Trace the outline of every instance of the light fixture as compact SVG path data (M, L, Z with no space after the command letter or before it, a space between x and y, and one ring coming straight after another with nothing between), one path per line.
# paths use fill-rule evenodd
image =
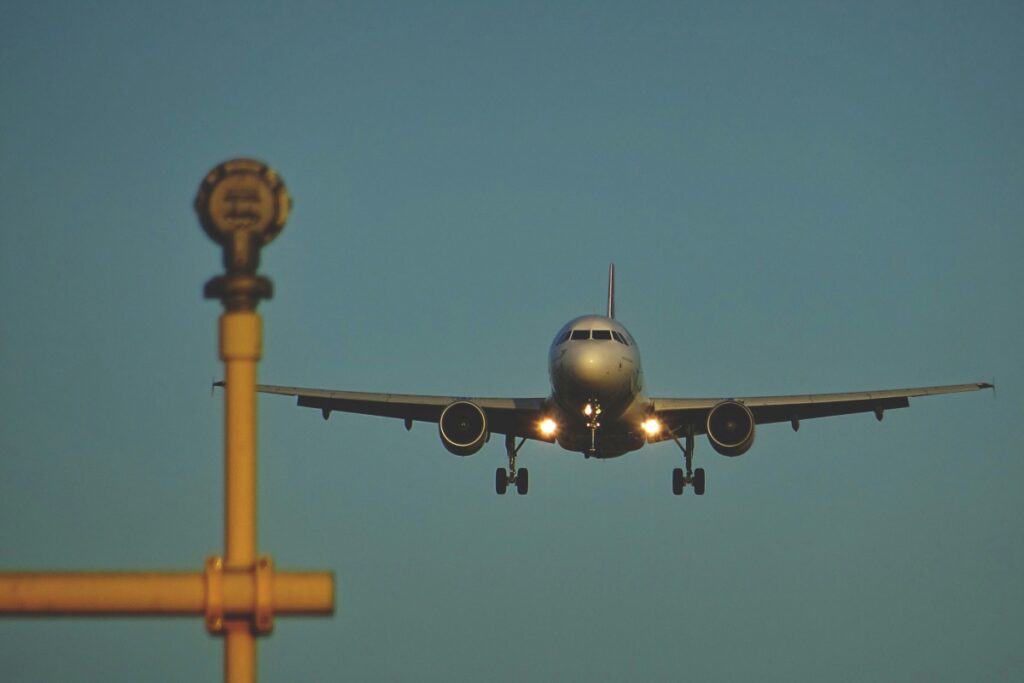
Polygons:
M554 435L558 427L557 423L551 418L544 418L539 424L539 428L542 434L547 437Z
M641 426L649 438L657 435L662 431L662 424L656 419L652 417L644 421Z

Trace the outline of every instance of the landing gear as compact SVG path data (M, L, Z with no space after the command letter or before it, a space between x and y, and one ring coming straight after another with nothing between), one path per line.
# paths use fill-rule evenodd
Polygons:
M678 496L682 494L685 486L685 476L683 470L679 468L675 468L673 471L672 486L673 494Z
M686 445L681 444L678 438L672 433L672 438L682 451L684 456L685 470L678 468L673 469L672 488L674 495L681 495L687 484L692 485L695 495L701 495L705 494L705 472L703 468L692 469L692 464L694 448L694 427L691 423L685 426Z
M527 439L523 438L517 446L514 435L507 435L505 443L508 460L508 469L498 467L495 474L495 490L498 495L505 495L509 484L515 484L517 493L521 495L527 495L529 486L529 473L527 468L516 469L516 455Z
M695 495L703 495L705 492L705 472L703 468L697 468L694 472L692 483L694 490Z
M529 472L527 468L522 468L517 472L516 479L516 483L517 493L521 495L525 495L528 493L529 483Z
M600 426L598 419L602 411L600 405L595 401L591 400L586 403L583 412L587 420L586 425L590 432L591 440L589 451L589 455L595 455L597 451L596 444L596 435L597 431Z

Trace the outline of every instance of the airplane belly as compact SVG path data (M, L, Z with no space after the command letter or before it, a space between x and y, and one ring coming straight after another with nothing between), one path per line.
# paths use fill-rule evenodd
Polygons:
M585 456L606 459L622 456L626 453L640 449L646 443L642 435L628 431L621 431L603 430L598 433L596 439L596 452L590 453L591 438L589 430L564 430L558 435L557 442L562 448L571 451L582 452Z

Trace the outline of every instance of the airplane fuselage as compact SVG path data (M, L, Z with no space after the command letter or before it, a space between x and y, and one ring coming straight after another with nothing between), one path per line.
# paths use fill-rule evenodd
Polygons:
M556 335L549 350L549 374L552 390L549 402L558 419L559 428L555 437L560 446L568 450L583 452L587 456L604 458L615 457L642 447L646 441L641 425L649 407L643 393L643 373L639 350L634 339L620 322L605 316L589 315L576 318L565 324ZM591 423L597 421L600 429L594 430Z

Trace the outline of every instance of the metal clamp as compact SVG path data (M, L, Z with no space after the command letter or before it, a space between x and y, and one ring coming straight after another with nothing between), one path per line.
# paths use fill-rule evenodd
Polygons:
M212 634L221 634L224 629L224 586L223 575L224 569L222 557L217 556L211 556L206 559L205 566L205 621L208 632Z
M271 556L260 556L251 570L239 569L225 569L223 559L218 556L210 556L205 562L205 619L207 630L212 634L222 634L229 625L234 629L248 621L252 632L257 635L267 635L273 631L273 590L274 564ZM225 572L236 578L246 577L252 580L252 604L244 618L240 615L231 617L230 624L226 622L225 589ZM232 584L237 587L237 582Z
M254 573L255 581L255 593L253 627L254 633L261 635L269 634L273 628L273 573L274 567L272 558L268 556L260 556L257 560Z

